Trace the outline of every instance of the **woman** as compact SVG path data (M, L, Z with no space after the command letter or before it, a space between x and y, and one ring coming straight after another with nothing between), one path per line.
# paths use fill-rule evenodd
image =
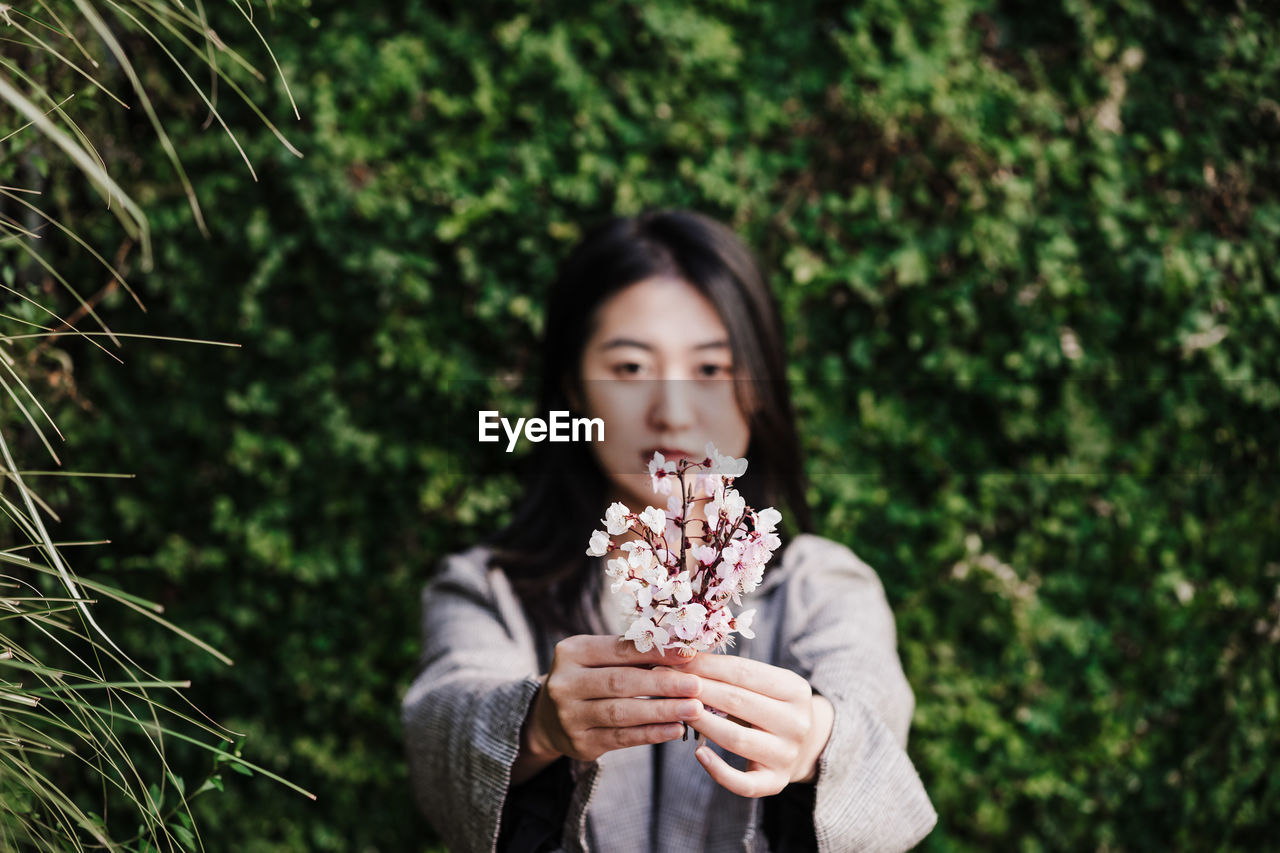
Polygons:
M450 849L653 851L909 849L929 832L937 818L904 749L914 701L897 657L893 618L876 574L845 547L810 534L799 450L785 375L784 341L776 308L748 250L726 227L697 214L675 211L611 220L588 235L565 263L548 303L540 408L604 420L604 442L537 444L527 489L510 525L490 543L450 558L424 593L423 668L404 699L403 720L416 800ZM610 502L663 506L644 467L656 450L669 459L700 458L708 441L723 454L749 459L749 471L736 485L752 507L778 506L792 530L743 608L756 608L753 640L740 638L728 655L639 652L626 642L602 577L602 561L583 554L587 538ZM687 724L717 747L683 742Z

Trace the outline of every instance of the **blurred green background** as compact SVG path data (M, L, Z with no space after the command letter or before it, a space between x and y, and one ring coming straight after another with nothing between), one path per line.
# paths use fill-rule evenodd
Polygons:
M149 80L210 222L201 237L172 171L140 118L105 119L104 155L150 213L157 250L154 271L134 274L149 312L114 294L103 303L116 330L240 342L240 350L129 341L120 366L79 342L60 338L56 412L70 469L137 473L137 480L74 480L57 490L63 538L113 540L77 555L77 570L167 604L167 616L234 658L230 669L125 612L100 615L119 642L165 677L191 677L194 702L248 739L244 754L318 794L315 804L262 778L229 777L226 791L194 801L210 850L430 850L434 834L413 812L400 745L399 698L415 672L419 590L441 556L470 545L505 517L517 488L512 459L471 437L477 408L528 413L544 289L582 227L609 214L683 205L726 220L759 254L783 309L819 532L849 545L881 574L897 616L901 656L918 701L909 750L941 817L923 850L1257 849L1273 843L1280 818L1280 108L1280 25L1269 3L969 0L343 3L285 0L255 14L299 102L296 122L280 84L268 82L258 101L305 156L295 159L224 89L219 105L257 169L257 183L188 87L157 60ZM122 237L83 193L64 192L58 204L110 256ZM207 8L225 41L252 47L257 37L231 10ZM84 253L67 254L64 274L101 281Z

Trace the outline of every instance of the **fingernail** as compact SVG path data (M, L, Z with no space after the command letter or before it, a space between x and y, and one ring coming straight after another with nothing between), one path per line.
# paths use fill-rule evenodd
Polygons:
M695 719L701 712L703 705L694 699L693 701L681 702L677 707L677 713L680 718L685 719Z

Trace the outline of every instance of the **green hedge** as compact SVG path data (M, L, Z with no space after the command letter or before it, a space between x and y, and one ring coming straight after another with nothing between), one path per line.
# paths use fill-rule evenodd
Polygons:
M131 342L123 368L67 342L84 406L63 406L73 468L137 472L137 481L79 481L67 500L74 537L113 539L78 566L169 603L168 615L238 661L230 670L121 616L120 636L155 655L160 674L194 678L193 699L233 729L251 733L246 754L319 794L316 805L262 780L232 779L226 793L197 800L213 850L392 850L431 846L431 830L413 814L400 747L397 707L418 651L417 594L439 556L470 544L509 510L516 480L509 458L470 439L476 408L524 409L545 286L584 223L653 206L688 206L725 219L761 254L790 329L793 370L820 532L849 544L880 572L897 613L901 653L918 702L909 750L941 816L927 849L1256 849L1280 819L1280 502L1280 258L1280 29L1265 4L895 1L472 3L279 3L259 19L293 86L303 119L293 122L282 95L268 110L306 157L297 161L262 131L242 136L259 174L256 185L195 108L172 126L211 222L203 239L157 154L146 148L131 168L157 229L157 269L144 277L145 317L117 305L116 328L240 342L239 350ZM252 37L228 18L227 37Z

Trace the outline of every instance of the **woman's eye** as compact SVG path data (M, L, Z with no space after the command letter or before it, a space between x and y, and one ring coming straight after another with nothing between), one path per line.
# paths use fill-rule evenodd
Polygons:
M618 363L613 368L614 374L621 377L634 376L639 376L643 369L641 364L633 362Z
M720 364L705 364L698 367L697 372L699 378L723 378L728 377L731 373L732 367Z

